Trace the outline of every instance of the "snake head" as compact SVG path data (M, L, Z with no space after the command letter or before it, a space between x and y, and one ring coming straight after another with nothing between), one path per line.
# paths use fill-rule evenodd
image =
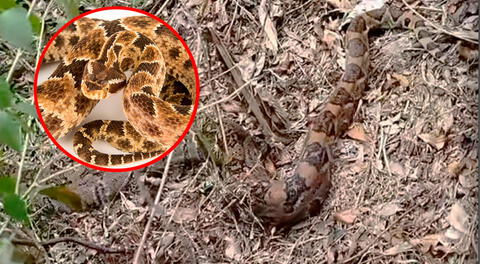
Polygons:
M106 98L110 94L114 93L125 86L126 82L126 76L120 71L112 67L107 67L104 62L96 61L90 61L87 65L84 70L82 83L81 88L84 95L89 98L96 100Z

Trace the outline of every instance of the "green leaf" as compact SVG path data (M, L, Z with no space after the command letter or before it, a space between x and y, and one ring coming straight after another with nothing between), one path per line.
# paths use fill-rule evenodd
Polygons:
M14 7L16 4L15 0L1 0L0 3L0 11L1 11Z
M66 186L56 186L48 188L47 188L40 191L40 193L63 203L75 211L79 211L83 210L82 201L80 196L76 193Z
M20 129L20 125L18 121L13 118L9 113L0 110L0 144L5 144L14 149L20 152L23 144L23 137Z
M5 176L1 176L3 177L0 177L0 197L4 194L13 194L15 193L15 189L16 181L14 178Z
M32 27L32 31L35 35L39 35L41 30L41 21L39 17L34 14L32 14L29 16L29 20Z
M57 3L61 4L67 16L67 19L70 20L75 17L79 15L78 2L77 0L57 0Z
M19 102L15 104L14 103L13 108L16 110L22 113L29 115L33 117L37 117L37 113L33 104L25 102Z
M32 26L27 18L27 11L23 8L19 7L15 7L0 13L0 38L2 38L16 46L29 50L32 50L33 35L32 34Z
M3 203L5 212L14 219L19 221L28 222L27 206L26 205L25 201L21 199L18 195L14 194L7 194L3 199Z
M10 86L6 80L2 78L0 78L0 109L3 109L7 107L11 106L12 102L13 96L12 92L10 90Z

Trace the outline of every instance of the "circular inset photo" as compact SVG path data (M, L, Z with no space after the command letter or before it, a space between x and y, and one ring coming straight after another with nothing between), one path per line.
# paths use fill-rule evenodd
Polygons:
M100 8L86 13L65 24L51 39L46 46L36 70L34 85L34 97L39 118L46 133L57 146L71 158L91 168L106 171L129 171L147 166L161 159L174 149L184 137L193 122L198 104L199 92L199 80L195 61L185 42L173 28L159 18L140 10L123 7Z

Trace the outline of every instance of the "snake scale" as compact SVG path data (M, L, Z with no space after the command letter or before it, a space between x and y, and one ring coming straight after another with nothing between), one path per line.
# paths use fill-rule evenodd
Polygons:
M418 41L432 56L439 59L439 49L434 43L430 34L426 29L423 21L412 13L403 11L396 7L386 5L381 8L358 15L352 19L346 31L345 43L346 55L346 61L345 70L334 91L329 97L320 113L309 122L309 133L306 140L304 152L299 160L295 173L281 180L272 180L255 190L253 205L253 212L266 223L277 226L291 225L309 216L317 214L331 187L331 170L333 154L331 150L331 144L346 131L352 122L360 100L367 84L369 61L369 54L368 33L370 29L380 27L385 25L409 29L413 30ZM134 134L134 130L130 131L131 127L126 127L125 123L120 124L97 121L83 127L80 132L84 134L83 139L77 141L83 144L89 138L88 134L101 134L108 139L109 132L116 131L123 131L123 135ZM54 131L54 136L60 136L64 134L79 121L71 122L67 130L62 124L66 123L67 119L59 120L48 106L48 99L43 99L42 105L49 129ZM103 38L101 42L110 41L114 44L121 36L120 30L113 30L103 26L106 22L95 20L84 20L92 28L100 28L100 35L107 31L110 39ZM65 63L51 78L65 78L70 77L62 67L76 63L81 64L82 69L77 71L82 72L85 62L68 57ZM116 51L111 49L106 45L100 53L101 48L95 44L95 48L101 55L107 53L106 57L115 57ZM84 99L83 108L90 109L96 101ZM129 22L120 20L113 23L124 28ZM52 89L57 86L42 87L42 94L47 97L46 88ZM80 74L76 74L70 83L79 82ZM95 87L95 79L100 77L89 78ZM133 100L127 100L127 105L134 104ZM99 68L104 67L101 58ZM113 71L111 75L117 75L118 71ZM83 110L82 117L89 111ZM184 110L178 109L179 114ZM146 90L143 94L150 94ZM72 65L69 70L74 70ZM94 62L92 69L96 67ZM118 83L114 82L113 87ZM75 90L78 96L79 92Z
M133 162L161 154L177 141L186 128L191 116L196 95L194 68L189 56L182 44L168 28L154 19L147 16L135 16L109 21L84 17L77 20L58 35L44 57L44 62L61 61L59 65L47 81L38 86L37 95L39 108L46 127L55 139L60 138L80 124L100 100L124 88L123 108L128 121L110 120L98 120L85 124L74 135L74 149L82 160L95 165L109 166ZM117 149L131 153L114 155L98 152L92 145L95 140L104 140ZM130 79L124 74L131 70Z

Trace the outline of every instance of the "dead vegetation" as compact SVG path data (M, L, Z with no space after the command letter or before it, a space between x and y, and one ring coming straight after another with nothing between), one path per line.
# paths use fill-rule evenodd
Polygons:
M116 199L101 210L78 213L51 212L46 205L35 207L33 232L16 227L8 228L14 234L44 242L59 237L73 237L104 248L93 248L77 243L65 242L29 248L35 258L52 263L129 263L139 254L139 263L475 263L477 258L477 174L478 52L473 51L479 46L458 41L455 36L477 35L478 5L477 1L417 1L410 5L438 28L448 30L451 35L434 28L444 51L445 63L436 60L422 49L415 47L415 36L409 31L392 29L374 32L371 41L371 60L369 85L351 129L335 146L336 158L332 189L320 215L302 222L289 230L281 232L264 229L254 217L249 207L249 178L256 173L255 166L265 167L270 177L280 177L292 171L302 148L308 117L318 111L341 75L344 63L343 33L340 29L345 13L355 6L348 1L280 1L273 2L191 0L183 4L166 1L164 5L144 3L143 8L169 22L187 42L196 61L201 79L201 103L198 118L210 116L217 120L234 120L258 140L270 146L270 154L252 167L235 166L220 168L208 161L191 167L171 167L167 176L163 176L159 165L132 175L158 184L144 186L131 177ZM44 177L62 171L70 177L101 174L76 166L42 138L31 140L36 149L27 158L24 168L32 177L38 173ZM219 40L232 58L230 67L219 51ZM13 155L2 171L14 171L17 157ZM158 192L160 201L147 228L154 198ZM122 249L122 253L107 253L104 249ZM166 177L165 186L161 184L161 177ZM85 9L97 7L94 2ZM151 188L151 200L146 189Z

